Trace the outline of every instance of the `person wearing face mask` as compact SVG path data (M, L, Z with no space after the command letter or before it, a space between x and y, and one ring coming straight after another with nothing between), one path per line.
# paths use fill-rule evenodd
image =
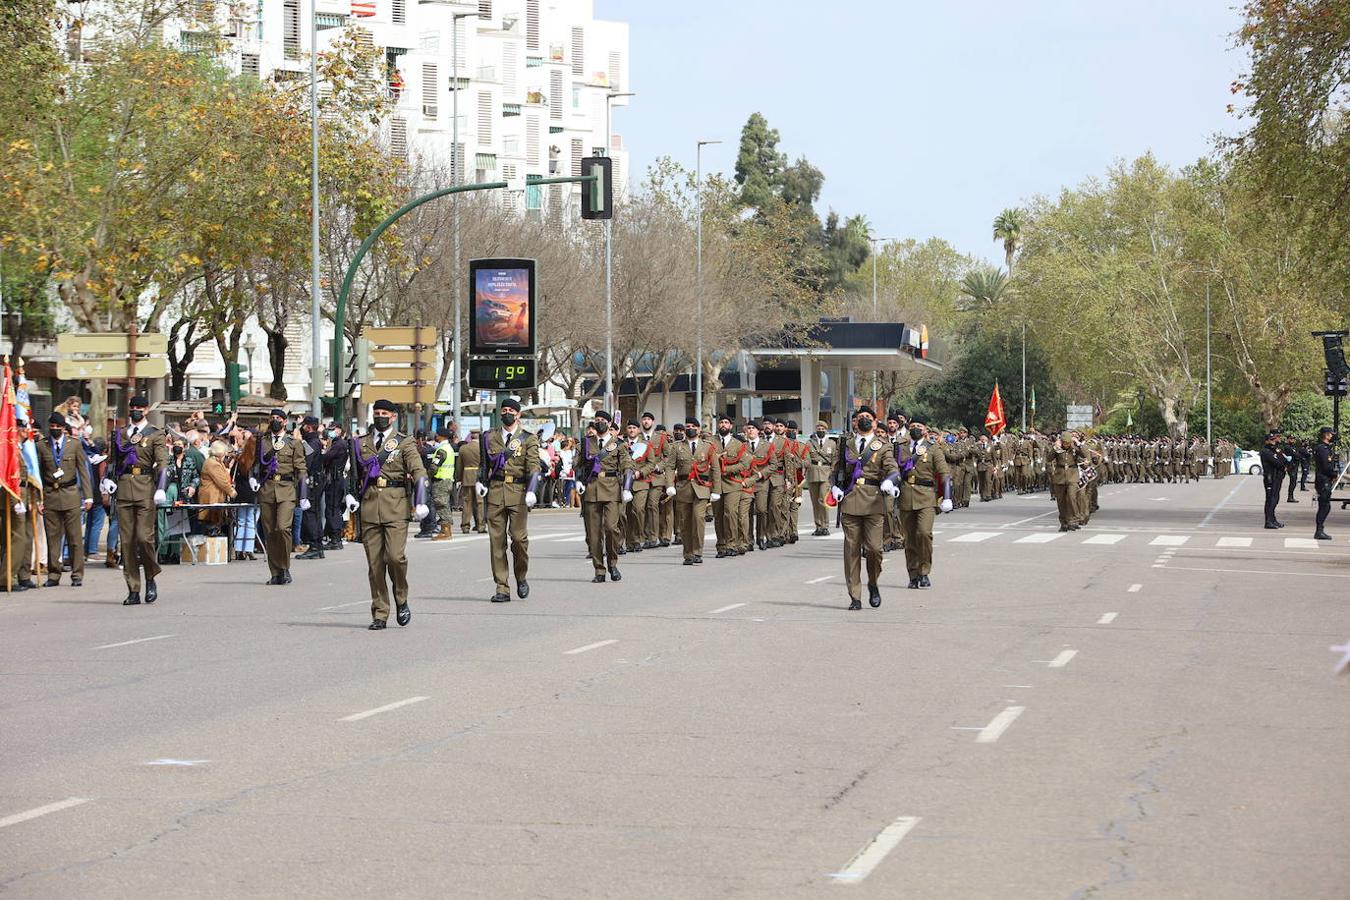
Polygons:
M72 586L82 586L84 572L84 544L81 533L80 513L93 507L93 491L86 454L80 441L68 434L65 416L54 412L49 418L48 436L37 444L38 465L43 488L42 513L44 520L48 554L47 587L59 585L63 569L62 554L63 537L69 549Z
M297 500L302 511L309 509L306 450L302 440L286 432L287 418L283 409L272 409L267 430L257 436L258 454L249 485L257 493L267 560L271 575L266 585L283 585L291 583L290 566L293 547L293 526Z
M398 409L391 401L381 399L372 404L372 426L363 437L352 442L352 463L344 503L350 513L359 513L359 530L368 565L368 578L372 599L372 622L368 630L385 630L390 610L390 589L391 583L398 625L405 627L411 620L408 592L406 545L409 527L410 498L412 517L420 521L427 516L427 476L414 437L400 434L396 426Z
M930 441L925 424L916 418L909 421L908 441L901 444L898 459L901 476L899 503L902 536L905 543L906 563L912 589L930 587L934 517L937 511L949 512L953 509L951 473L942 448Z
M748 537L745 527L754 487L747 484L751 461L746 444L733 434L733 421L729 415L724 414L718 418L717 432L713 442L722 484L721 498L713 504L717 558L735 557L748 551ZM673 484L669 492L673 501L675 493Z
M509 397L502 401L500 408L500 427L492 428L480 435L478 444L480 461L474 495L483 501L490 547L491 567L496 590L490 602L510 602L509 576L514 572L517 596L524 600L529 595L528 572L528 512L536 506L541 478L539 441L536 435L521 429L519 423L520 403Z
M830 532L828 507L826 502L831 474L838 454L838 442L828 435L828 424L818 420L814 433L807 442L806 483L811 502L814 526L813 537L828 536Z
M861 406L854 420L854 432L842 437L832 472L830 494L839 509L844 541L844 573L850 601L849 610L861 610L861 562L866 558L868 599L870 607L876 608L882 605L878 582L882 572L884 523L891 502L898 492L896 462L888 438L876 428L874 411L868 406Z
M593 583L605 583L607 573L611 581L620 581L622 577L617 565L621 539L620 516L621 505L632 500L631 486L635 473L628 447L613 430L612 420L608 412L600 411L595 414L596 437L588 437L582 442L579 454L577 490L581 495L591 561L595 572Z
M720 500L722 491L721 472L714 445L700 436L701 426L696 418L689 416L686 420L686 439L673 446L673 461L676 479L676 516L680 520L683 539L683 564L687 566L702 564L708 504Z
M341 427L334 423L327 426L321 461L325 475L324 481L325 487L323 499L324 527L324 537L323 550L328 551L341 550L343 546L344 524L343 515L345 507L343 497L346 491L347 473L350 455L350 446Z
M158 597L155 579L160 572L157 556L156 504L165 502L169 465L169 455L165 433L146 421L147 399L138 395L129 402L129 424L115 430L110 440L110 475L100 487L115 499L120 541L120 552L128 594L122 605L141 604L142 570L144 574L145 603L154 603Z

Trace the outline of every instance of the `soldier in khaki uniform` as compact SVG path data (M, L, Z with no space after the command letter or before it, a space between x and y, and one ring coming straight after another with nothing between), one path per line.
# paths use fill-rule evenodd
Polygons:
M153 603L157 598L156 576L161 572L157 557L157 534L156 505L166 500L168 454L164 433L144 420L148 404L144 396L136 396L129 403L130 425L115 431L110 441L109 478L102 484L103 492L115 496L123 570L129 593L122 605L139 605L143 569L145 580L145 603Z
M420 521L428 515L426 473L414 436L399 434L396 426L397 408L391 401L380 399L372 405L372 428L358 440L353 440L350 489L345 498L348 510L359 515L359 533L368 561L368 577L372 598L372 622L368 630L385 629L389 612L390 582L392 586L398 624L405 627L412 618L408 598L406 543L408 531L410 493L413 504L413 517Z
M635 473L628 447L613 430L612 420L608 412L600 411L595 414L594 425L597 437L585 437L578 450L577 489L581 496L591 560L595 571L593 583L603 583L607 572L611 581L620 581L622 577L617 565L621 539L620 517L622 504L630 502L633 497L631 486Z
M701 426L695 417L686 418L685 439L671 447L676 482L674 499L683 537L683 564L687 566L702 564L703 547L706 530L706 516L709 502L719 501L722 492L721 471L716 446L701 436Z
M63 414L53 412L49 419L49 436L37 443L36 449L43 492L42 514L44 518L47 543L48 569L46 586L59 586L62 570L62 539L69 546L72 586L82 586L84 572L84 543L80 519L81 512L93 508L93 492L87 459L81 442L70 435Z
M507 534L517 586L517 595L522 599L528 597L528 511L535 506L541 474L539 441L536 435L522 431L519 426L520 403L512 397L502 400L500 411L501 426L481 435L478 443L481 461L474 497L483 499L489 537L492 574L495 584L492 602L510 601Z
M765 549L782 547L786 542L787 521L788 517L786 463L787 441L784 435L785 428L780 420L766 419L762 430L765 441L771 448L761 474L764 484L767 519Z
M992 499L992 492L993 470L995 464L990 440L988 434L981 434L972 452L972 456L976 460L978 487L981 502L986 502Z
M949 512L953 509L951 473L942 449L930 441L925 424L917 419L910 421L909 440L901 444L899 450L900 487L899 504L910 589L930 587L934 519L937 511Z
M648 487L642 512L643 529L641 536L642 549L653 549L661 546L663 509L666 499L664 489L668 484L674 485L669 470L670 463L669 454L671 443L668 433L658 429L654 414L646 411L640 419L641 425L640 440L647 445L649 458L656 461L647 479ZM638 495L635 491L635 504Z
M258 454L250 486L257 492L260 509L260 525L264 533L267 559L271 575L267 585L291 584L290 566L293 547L293 519L297 499L302 510L309 510L305 445L297 433L286 434L286 413L280 409L272 409L268 432L258 435Z
M19 592L38 588L33 578L35 527L41 501L41 484L35 452L30 454L29 450L35 450L26 421L17 409L16 423L20 441L18 481L19 492L16 498L6 497L5 502L13 502L8 517L0 517L0 523L7 523L10 534L8 547L0 543L0 553L7 549L10 555L6 562L9 568L12 592Z
M632 501L624 504L623 545L630 552L641 552L646 549L645 540L647 512L655 471L661 460L654 454L652 445L644 440L638 423L630 421L626 427L625 443L633 460L634 476L631 487Z
M807 445L798 438L798 423L794 420L787 420L785 424L786 454L784 461L787 502L785 527L786 543L795 544L799 538L799 514L802 503L802 493L807 464Z
M1078 519L1080 503L1078 496L1080 492L1078 465L1086 458L1080 446L1076 445L1072 433L1067 431L1062 433L1053 445L1048 458L1050 469L1051 489L1056 500L1061 532L1078 530L1081 526Z
M749 551L767 549L769 542L770 521L769 500L769 470L772 464L773 445L761 432L757 423L750 421L745 425L745 437L750 459L748 486L752 489L750 510L746 532Z
M476 491L481 461L480 431L473 430L466 441L458 447L456 464L461 496L461 529L463 533L469 533L471 524L475 532L482 533L486 530L481 509L481 500Z
M823 421L817 421L814 435L807 441L806 484L812 507L814 529L813 536L826 536L830 535L829 508L826 503L832 473L838 454L838 441L828 436L828 425Z
M874 608L882 605L879 584L883 563L882 546L886 519L898 490L897 483L898 473L892 443L875 428L875 414L869 406L861 406L854 419L854 432L845 434L839 441L832 475L830 493L839 508L844 540L843 558L845 579L850 600L849 610L861 610L861 561L866 557L869 606Z
M717 434L713 439L722 486L721 499L715 505L715 530L717 538L716 558L733 557L749 552L749 512L753 502L753 483L749 484L752 461L747 444L733 434L733 422L729 416L723 414L718 420Z

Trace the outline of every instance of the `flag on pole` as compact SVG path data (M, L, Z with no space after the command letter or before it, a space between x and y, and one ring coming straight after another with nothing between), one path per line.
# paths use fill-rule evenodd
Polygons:
M997 381L991 396L985 420L985 427L995 438L1006 428L1006 414Z
M7 359L0 370L0 486L16 500L20 499L21 464L20 459L20 445L22 441L16 422L16 407L12 374Z
M1127 409L1127 419L1126 428L1133 428L1132 412Z
M1031 388L1029 406L1029 425L1034 428L1034 424L1036 409L1036 396L1034 384Z

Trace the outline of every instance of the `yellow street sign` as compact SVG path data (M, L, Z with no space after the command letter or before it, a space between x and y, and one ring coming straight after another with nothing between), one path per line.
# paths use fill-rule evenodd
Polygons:
M435 376L430 367L410 367L373 367L369 370L370 382L395 382L408 383L418 380L429 381Z
M386 364L412 364L419 361L419 356L428 356L432 354L420 353L413 349L372 349L369 354L371 365Z
M115 358L57 359L57 378L61 380L117 379L130 377L128 359L124 358ZM160 357L147 357L143 358L137 357L135 377L142 378L157 378L167 376L169 368L167 359Z
M418 386L406 384L396 385L363 385L361 391L361 402L367 404L373 403L377 400L383 399L398 404L402 404L418 402L429 403L433 401L435 396L435 386L430 384Z
M439 341L438 329L426 326L416 327L367 327L362 332L361 337L370 341L375 346L437 346Z
M125 333L63 333L58 336L58 352L65 354L90 354L123 355L129 353L129 345L130 335ZM167 334L161 333L144 333L136 335L136 355L166 354L168 350Z

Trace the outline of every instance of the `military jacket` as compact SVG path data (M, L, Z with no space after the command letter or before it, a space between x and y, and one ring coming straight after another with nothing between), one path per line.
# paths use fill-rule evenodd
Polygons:
M487 502L489 506L523 506L532 482L540 472L540 448L537 436L518 428L508 439L503 428L498 427L486 432L487 454L482 454L484 437L481 433L478 443L479 453L478 480L488 485Z
M722 472L716 445L700 437L692 445L689 440L675 442L673 447L677 500L708 499L712 493L722 494Z
M627 444L611 432L604 443L593 437L584 437L576 459L576 472L578 480L586 486L586 491L582 498L583 503L604 502L621 502L625 477L633 468L633 462ZM594 472L594 461L599 458L599 472Z
M830 477L838 452L838 444L836 439L827 435L823 440L813 434L808 440L807 445L806 480L810 483L818 483L827 481Z
M56 459L55 444L49 437L37 442L36 446L45 507L55 511L66 511L77 508L86 500L94 497L89 468L83 446L78 438L68 436L63 439L60 460Z
M887 515L891 500L881 489L882 482L899 474L893 444L883 435L875 432L867 437L860 454L857 448L860 434L846 434L840 439L833 475L833 483L846 493L838 505L844 515L857 516Z
M921 442L912 454L908 440L900 445L897 455L901 473L901 487L899 499L899 509L906 511L939 506L942 498L940 491L940 478L950 477L950 469L942 449L935 444ZM907 464L912 457L912 466Z
M410 492L418 481L426 478L425 468L414 438L401 435L391 428L381 445L376 444L377 433L373 431L352 442L351 493L360 499L360 515L363 523L390 524L407 521L410 517Z
M307 475L307 466L304 442L285 432L274 435L270 431L258 435L258 454L255 470L257 479L260 483L258 495L260 503L296 500L298 486L304 482Z
M164 432L147 423L136 438L127 437L131 427L125 425L115 431L110 441L108 476L118 483L115 499L119 501L145 503L151 502L167 469L168 451Z

